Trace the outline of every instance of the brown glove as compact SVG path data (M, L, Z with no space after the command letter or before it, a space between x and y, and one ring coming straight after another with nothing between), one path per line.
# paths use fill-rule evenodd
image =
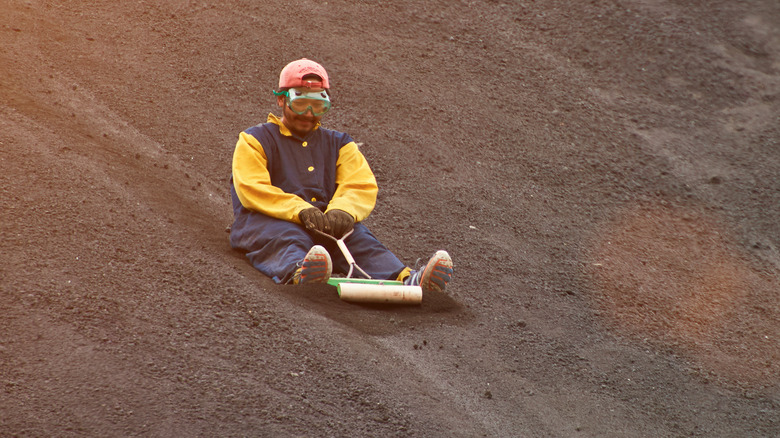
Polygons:
M312 207L301 210L298 215L299 219L307 230L316 230L330 234L331 227L329 222L321 210L315 207Z
M339 239L353 228L354 224L354 219L352 215L342 210L334 209L325 213L325 217L330 225L331 232L329 233L337 239Z

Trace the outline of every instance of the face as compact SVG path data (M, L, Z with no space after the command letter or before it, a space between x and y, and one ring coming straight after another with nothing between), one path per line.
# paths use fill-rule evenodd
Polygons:
M278 105L283 109L282 122L290 131L300 137L303 137L309 134L321 120L322 116L314 116L311 111L308 111L302 115L293 112L287 105L285 96L277 96Z

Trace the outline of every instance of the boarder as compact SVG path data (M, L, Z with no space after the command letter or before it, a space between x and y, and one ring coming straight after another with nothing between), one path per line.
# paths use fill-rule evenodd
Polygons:
M378 190L374 175L356 143L348 134L323 128L319 121L331 109L329 76L320 64L304 58L291 62L281 70L278 88L274 93L282 113L281 118L271 113L265 122L241 132L234 152L232 164L231 192L234 215L230 236L231 247L245 252L253 266L279 284L326 283L333 272L346 274L349 265L332 240L318 235L320 231L337 239L352 231L344 241L357 263L374 279L397 280L407 285L419 286L426 291L444 291L454 271L451 259L446 251L438 250L422 269L414 270L404 264L374 236L362 222L374 209Z

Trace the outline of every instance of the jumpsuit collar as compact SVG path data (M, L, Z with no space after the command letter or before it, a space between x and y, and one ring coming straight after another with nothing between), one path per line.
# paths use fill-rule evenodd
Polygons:
M279 126L280 132L283 135L290 137L297 137L282 123L281 118L270 112L267 119L267 122L275 124ZM312 131L313 132L321 127L321 122L317 122L317 123ZM307 136L311 135L311 132Z

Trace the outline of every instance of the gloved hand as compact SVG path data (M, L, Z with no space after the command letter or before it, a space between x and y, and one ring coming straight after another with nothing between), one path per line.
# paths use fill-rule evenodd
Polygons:
M328 219L327 219L322 211L315 207L312 207L301 210L298 215L299 219L307 230L317 230L329 234L331 233L331 227Z
M352 215L342 210L334 209L325 213L325 217L330 224L331 232L329 233L337 239L339 239L353 228L354 224L354 219Z

